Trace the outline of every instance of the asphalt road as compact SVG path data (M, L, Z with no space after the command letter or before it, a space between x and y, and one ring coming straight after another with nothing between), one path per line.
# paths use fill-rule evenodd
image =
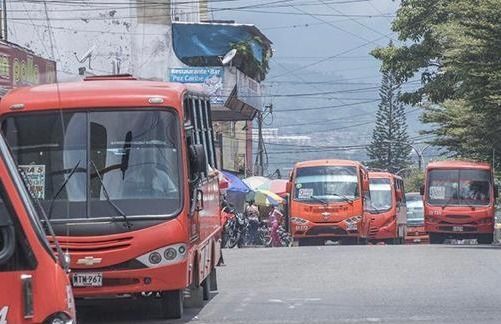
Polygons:
M163 321L157 318L158 307L127 303L107 304L80 309L80 323L239 323L465 323L501 323L501 248L492 246L461 246L445 245L439 246L424 245L420 246L336 246L224 250L226 266L218 269L219 290L202 309L187 309L183 320ZM146 313L151 319L145 319Z

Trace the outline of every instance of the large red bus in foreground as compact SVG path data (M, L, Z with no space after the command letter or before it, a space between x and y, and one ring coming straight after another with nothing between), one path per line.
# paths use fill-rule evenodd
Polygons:
M3 137L0 135L0 324L38 323L51 324L56 323L69 324L74 323L75 315L75 308L70 284L67 274L67 266L62 251L58 248L58 254L54 253L46 235L45 229L49 228L49 224L43 224L39 216L40 211L30 196L11 156Z
M130 76L112 76L108 77L92 77L80 82L45 85L14 90L2 99L0 104L1 126L20 169L27 170L32 192L41 200L63 249L71 256L71 279L76 298L115 297L150 298L163 304L164 318L178 318L182 316L184 292L189 289L191 301L200 304L202 299L208 299L211 288L215 288L216 276L215 268L221 255L220 195L209 99L205 93L179 84L137 80Z
M425 230L429 233L430 243L442 243L446 238L461 239L477 239L478 243L485 244L490 244L493 240L495 208L495 200L497 196L497 189L494 183L493 171L490 165L486 163L463 161L440 161L430 163L427 167L425 177L425 183L421 190L424 197Z
M383 242L393 244L403 244L405 240L407 217L404 184L402 178L391 173L385 172L369 172L369 178L370 198L360 225L360 236L362 240L373 242Z
M290 223L290 230L294 240L300 245L323 244L327 240L333 240L348 243L354 243L358 241L358 226L363 214L365 199L368 194L368 174L364 166L358 162L346 160L316 160L297 163L292 171L290 180L287 186L289 195L288 212Z

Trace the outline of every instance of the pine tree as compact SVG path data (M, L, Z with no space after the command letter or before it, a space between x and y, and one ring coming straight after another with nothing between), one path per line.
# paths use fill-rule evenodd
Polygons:
M412 149L409 142L409 137L407 133L407 125L404 105L400 100L400 85L396 80L395 76L389 71L383 71L382 84L379 92L380 100L378 111L376 115L376 125L373 131L371 144L366 148L370 159L368 165L374 168L385 169L391 172L396 172L409 166L411 163L409 156Z

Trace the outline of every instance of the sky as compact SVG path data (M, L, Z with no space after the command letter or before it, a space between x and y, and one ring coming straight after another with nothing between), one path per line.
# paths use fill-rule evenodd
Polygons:
M365 145L370 143L378 102L378 91L381 79L380 62L369 54L372 49L385 46L391 41L398 44L398 39L390 28L400 1L384 0L282 0L256 1L248 0L224 2L215 0L212 5L214 20L234 20L238 23L255 24L273 43L274 54L270 64L271 70L265 81L267 97L265 104L273 103L275 113L266 126L279 128L281 134L311 136L312 145ZM353 151L319 151L308 152L298 147L280 147L269 145L270 169L277 167L283 168L298 160L333 157L365 160L365 149L360 147ZM416 136L423 127L419 121L419 109L408 107L407 114L410 137ZM325 96L282 98L273 97L276 94L325 92L330 90L336 94ZM299 109L328 107L324 109L297 111ZM225 11L230 7L243 9ZM411 88L412 84L403 87Z

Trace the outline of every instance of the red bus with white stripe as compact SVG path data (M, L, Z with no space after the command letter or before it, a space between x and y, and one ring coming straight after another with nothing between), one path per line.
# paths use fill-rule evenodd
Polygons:
M35 166L37 171L30 175L32 191L41 200L64 251L71 256L72 282L76 299L123 297L161 299L165 318L178 318L182 316L184 292L189 289L192 302L201 303L216 286L216 266L221 255L220 194L209 97L202 91L179 84L137 80L130 76L91 77L80 82L45 85L14 90L2 99L0 106L2 129L11 147L16 162L23 171Z

